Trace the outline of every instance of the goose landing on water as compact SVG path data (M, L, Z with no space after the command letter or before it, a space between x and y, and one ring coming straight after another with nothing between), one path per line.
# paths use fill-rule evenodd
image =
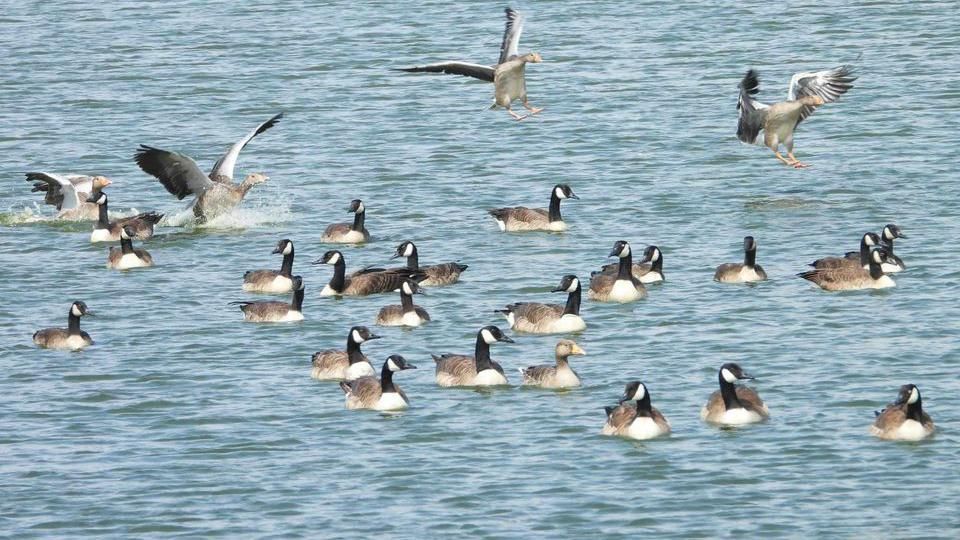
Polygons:
M26 180L33 183L32 192L45 192L44 202L57 208L58 212L57 219L68 220L94 220L98 218L99 212L98 206L90 199L99 194L104 187L111 185L111 181L103 176L89 176L72 174L64 175L42 172L26 173Z

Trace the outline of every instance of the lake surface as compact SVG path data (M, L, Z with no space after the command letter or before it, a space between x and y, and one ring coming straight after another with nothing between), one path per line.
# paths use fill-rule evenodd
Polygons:
M213 3L190 1L109 4L13 2L0 18L3 207L0 211L0 492L0 529L11 536L432 537L956 537L960 526L958 411L960 407L956 237L960 230L956 159L960 109L960 41L953 3L846 2L666 5L652 2L528 2L521 50L539 50L545 62L527 69L530 100L545 112L520 123L489 109L492 87L461 77L395 73L388 68L449 59L494 63L504 23L501 3ZM666 280L640 302L621 306L583 302L588 329L576 338L589 355L573 359L585 387L566 393L510 388L484 392L436 387L430 353L471 352L478 327L506 324L492 311L511 301L563 301L549 291L566 272L587 278L619 239L663 249ZM421 369L397 375L413 407L395 416L345 410L339 387L309 378L311 353L343 346L350 325L369 324L393 295L337 300L318 296L332 269L307 264L329 248L318 241L326 224L350 219L344 209L352 197L365 200L372 243L343 249L349 268L385 264L402 239L415 239L423 263L459 260L470 265L461 283L416 299L435 320L414 331L383 327L365 350L377 366L390 354L402 354ZM110 208L118 214L158 209L172 217L147 244L158 266L124 273L104 269L107 246L88 243L90 224L54 222L21 175L30 170L98 173L111 177ZM243 150L236 174L262 170L272 177L235 212L203 228L175 226L185 207L132 162L138 143L188 152L206 169L239 137L280 110L286 118ZM765 148L744 146L735 139L737 84L748 66L760 70L762 102L782 99L792 73L854 62L861 77L841 102L825 106L797 129L796 152L811 169L784 168ZM896 245L908 268L888 291L830 294L794 276L811 260L857 248L861 234L897 222L910 237ZM295 270L307 281L304 324L248 325L228 302L253 298L239 289L244 270L280 267L272 247L285 236L297 243ZM727 360L743 364L773 413L767 424L723 432L701 423L698 414ZM638 443L599 436L605 413L631 379L642 379L675 431L670 438ZM881 442L867 435L874 414L907 382L918 384L939 432L921 445ZM563 203L568 233L503 235L485 211L502 205L543 206L557 182L569 183L582 200ZM38 350L29 337L38 328L61 325L72 299L84 299L98 316L82 321L97 343L80 354ZM740 260L746 234L754 234L769 281L750 288L713 283L716 264ZM516 384L518 367L552 361L556 336L514 336L517 344L495 345L493 354Z

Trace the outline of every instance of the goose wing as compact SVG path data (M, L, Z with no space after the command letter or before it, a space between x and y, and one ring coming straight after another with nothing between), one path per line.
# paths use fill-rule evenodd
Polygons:
M163 150L143 145L135 153L134 159L142 170L158 179L167 190L181 200L190 194L200 195L212 187L213 183L202 171L194 160L188 156L175 152Z
M755 390L751 388L743 386L736 386L736 392L737 398L746 409L753 411L765 417L769 415L768 408Z
M834 102L853 87L853 82L858 78L853 73L853 66L843 65L831 69L815 72L801 72L793 75L790 82L787 99L793 101L805 96L819 96L827 103ZM814 107L803 107L798 124L813 113Z
M607 423L612 427L618 430L626 427L636 419L636 407L631 404L622 404L611 410L608 409L608 414Z
M749 69L739 84L740 89L737 107L739 111L737 134L738 139L749 144L758 144L760 140L760 133L762 129L768 106L752 98L759 92L759 82L756 70Z
M518 50L519 42L523 27L524 17L517 11L507 6L505 10L506 20L505 27L498 64L502 64L518 55Z
M234 168L240 152L253 138L269 129L278 123L283 116L283 113L279 113L268 120L260 124L239 141L232 145L228 151L217 161L212 170L209 177L215 181L232 181L234 173Z
M349 382L341 382L341 387L346 392L345 385L349 390L351 395L360 402L365 405L370 406L376 403L379 399L382 393L380 381L376 377L368 376L364 376Z
M459 61L447 61L420 66L416 66L405 68L396 68L400 71L411 72L425 72L453 74L471 77L488 82L494 82L495 67Z
M42 182L46 184L48 196L44 200L53 201L60 201L56 203L58 210L66 210L78 208L82 202L78 194L77 187L69 178L54 173L38 172L25 173L27 181L36 182ZM35 187L35 191L40 190Z

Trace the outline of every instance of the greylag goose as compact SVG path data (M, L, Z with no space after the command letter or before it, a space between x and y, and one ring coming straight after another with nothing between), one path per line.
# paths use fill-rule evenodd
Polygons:
M567 389L581 386L581 382L576 372L570 367L568 359L570 355L586 355L585 351L574 341L562 338L555 347L555 365L538 365L520 369L524 385L535 386L550 389Z
M155 226L164 216L155 212L147 212L116 220L111 222L108 217L108 198L106 193L102 191L98 194L92 194L85 202L94 203L99 207L98 219L91 234L90 242L98 242L119 241L123 227L130 226L135 232L133 238L140 240L150 239L153 235Z
M755 390L744 386L738 386L733 383L739 380L752 380L753 377L744 372L738 364L732 363L726 363L720 367L718 378L720 389L712 393L707 402L703 407L700 414L702 420L709 423L730 426L748 424L761 422L769 418L769 409Z
M918 387L912 384L902 385L899 390L897 400L882 410L875 412L876 418L870 429L872 435L885 440L912 441L922 440L934 434L935 426L931 417L922 410L922 399Z
M33 183L32 192L45 192L44 203L57 207L58 213L57 218L65 220L96 220L99 214L98 206L88 199L112 183L109 179L103 176L91 176L72 174L62 175L44 172L31 172L26 174L26 180Z
M619 405L615 407L604 407L608 417L600 434L604 435L617 436L638 440L646 440L669 434L671 430L670 424L658 409L652 407L649 393L644 383L636 381L627 384Z
M384 362L379 380L374 376L367 376L358 378L351 381L341 381L340 386L345 394L345 405L348 410L359 409L369 409L381 411L392 411L406 409L409 405L409 401L405 393L393 381L393 373L409 369L416 369L415 365L409 363L400 355L392 355Z
M94 315L83 301L75 301L71 305L68 315L68 328L45 328L34 333L33 342L41 348L62 349L75 351L80 350L95 343L88 333L80 329L80 317Z

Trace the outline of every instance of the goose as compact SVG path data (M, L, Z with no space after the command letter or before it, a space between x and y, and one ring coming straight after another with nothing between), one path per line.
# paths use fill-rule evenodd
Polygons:
M41 348L58 349L77 351L92 345L94 342L88 333L80 329L80 317L94 315L83 301L75 301L71 304L68 314L68 328L47 328L39 330L32 335L33 343Z
M517 11L509 7L505 9L506 23L498 63L492 66L456 61L443 62L398 69L407 72L424 72L454 74L472 77L484 81L494 83L494 103L490 108L503 107L517 121L542 112L542 108L533 107L528 101L525 83L525 64L530 63L539 63L543 60L539 53L531 52L522 55L518 54L519 39L523 28L524 17ZM510 108L514 100L520 100L524 108L531 112L526 115L519 115Z
M136 230L127 224L120 229L120 248L110 247L108 256L107 269L124 270L135 268L154 266L151 254L144 249L137 249L133 247L132 239L136 234Z
M489 210L488 214L493 216L501 231L511 232L524 231L542 231L559 232L567 230L567 224L563 221L560 211L560 201L566 199L580 199L567 184L557 184L551 193L549 208L545 210L540 208L533 209L525 207L508 207Z
M342 253L332 249L312 264L326 264L334 266L334 272L329 282L320 293L321 296L361 296L396 291L407 278L416 280L422 278L422 274L401 269L387 270L379 268L364 268L347 276L345 272L345 262Z
M905 270L905 265L900 257L896 256L893 252L893 241L897 238L908 238L902 232L898 226L894 224L888 224L883 227L882 232L879 236L880 240L880 245L884 247L887 253L886 259L881 266L884 273L896 273ZM848 252L845 256L850 259L857 259L860 253L856 252ZM866 262L863 267L867 267Z
M376 324L383 326L400 326L417 327L431 320L426 310L414 304L412 295L416 293L424 294L422 290L415 281L408 279L401 284L400 289L401 305L388 305L380 309L376 319Z
M738 380L751 380L755 378L744 372L737 363L724 363L719 370L719 381L720 389L712 393L700 413L701 420L714 424L729 426L761 422L769 418L769 410L755 390L744 386L737 386L733 384Z
M897 399L882 410L875 412L876 418L870 429L871 434L883 440L918 441L934 435L935 427L931 417L923 411L921 395L918 386L911 384L907 384L900 387Z
M816 72L803 72L794 74L789 85L787 101L767 105L755 100L753 96L759 92L759 82L756 70L749 69L741 81L738 104L739 116L737 136L743 143L760 144L760 131L764 131L763 144L773 151L777 159L789 166L800 168L809 166L800 162L793 154L793 137L796 126L814 112L817 107L836 101L853 87L852 83L858 78L853 75L853 66L844 65L835 68ZM779 150L781 144L786 148L788 157L784 159Z
M827 257L815 260L808 265L818 269L841 268L847 267L856 268L868 268L869 266L871 248L880 245L880 236L871 232L867 232L862 236L859 251L855 252L849 252L842 257Z
M744 263L725 263L718 266L715 272L714 280L723 283L745 283L763 281L767 279L767 275L762 266L756 263L756 257L757 243L752 236L746 236L743 241L744 249Z
M529 333L543 334L577 332L585 329L586 325L579 313L581 301L581 283L575 275L566 275L552 292L568 292L568 297L565 305L524 302L507 305L505 309L495 311L504 315L512 330Z
M292 269L295 251L293 242L289 239L281 239L271 254L283 254L283 260L279 271L267 270L253 270L244 272L242 289L248 292L271 293L285 293L293 290Z
M638 263L632 264L632 275L642 283L647 284L655 283L664 281L662 252L657 246L651 245L645 248L643 259ZM604 265L598 273L611 274L616 274L619 267L619 263L612 263Z
M411 369L417 369L415 365L409 363L400 355L391 355L384 362L379 380L374 376L365 376L349 381L342 381L338 384L345 394L345 403L346 409L371 409L381 411L389 411L402 410L409 407L409 400L404 392L393 381L393 374L399 371Z
M858 265L825 269L817 269L797 274L798 276L811 282L828 291L838 291L868 289L880 289L893 287L897 286L892 278L884 273L881 266L886 259L886 252L884 248L876 248L871 253L871 258L868 269L864 269Z
M266 182L269 178L261 173L250 173L240 185L233 182L234 168L241 150L255 137L271 128L284 116L282 112L259 125L231 147L215 164L209 175L203 173L198 164L187 155L143 145L135 153L134 160L143 171L158 179L167 191L181 200L192 193L195 197L191 204L197 223L203 223L230 211L239 204L253 186Z
M569 365L568 357L572 355L586 355L585 351L574 341L562 338L555 347L555 365L538 365L519 369L524 385L535 386L550 389L563 389L579 387L581 382L577 374Z
M497 326L490 325L482 328L477 335L474 356L451 354L431 355L435 362L436 378L438 385L443 387L468 386L488 386L507 385L508 381L501 366L490 358L490 345L497 342L515 343L512 339L503 334Z
M633 381L627 384L619 405L615 407L605 407L607 419L601 431L602 435L618 436L636 440L646 440L666 435L671 432L671 427L668 421L659 410L651 406L651 399L645 384L640 381Z
M290 302L270 301L238 301L230 302L230 305L239 305L247 322L290 322L303 321L302 305L304 297L304 284L301 276L292 276L292 283L293 294Z
M632 257L630 245L626 241L618 240L609 255L619 257L619 266L616 274L595 274L591 277L589 293L589 298L596 301L605 302L617 302L622 303L631 302L645 297L647 293L643 284L632 274Z
M366 242L370 240L370 234L364 226L365 216L365 208L363 202L359 199L354 199L348 207L348 212L354 213L354 221L352 223L335 223L328 226L323 234L320 242L333 243L353 244Z
M104 188L112 184L110 180L103 176L91 176L72 174L63 175L45 172L28 172L26 176L26 181L34 183L31 192L45 192L44 202L49 205L55 206L58 211L57 219L82 221L93 220L97 219L99 211L97 204L91 204L88 199L97 194Z
M353 326L348 333L346 350L325 350L314 353L311 360L312 366L311 377L320 380L343 380L350 381L362 377L373 376L375 373L371 364L367 358L361 351L361 344L370 340L379 339L380 336L373 334L366 326Z
M97 204L99 209L98 214L98 219L91 234L90 240L92 243L114 241L120 240L120 232L123 227L128 226L132 227L135 232L133 238L140 240L145 240L153 237L155 225L164 217L156 212L141 213L134 216L119 219L111 222L108 217L108 198L106 193L101 191L97 194L92 194L85 202Z
M391 259L406 257L407 261L406 270L414 272L421 272L427 277L418 283L422 287L432 287L448 285L458 281L461 273L467 269L468 265L452 262L423 266L419 265L417 246L410 240L402 242L397 248Z

